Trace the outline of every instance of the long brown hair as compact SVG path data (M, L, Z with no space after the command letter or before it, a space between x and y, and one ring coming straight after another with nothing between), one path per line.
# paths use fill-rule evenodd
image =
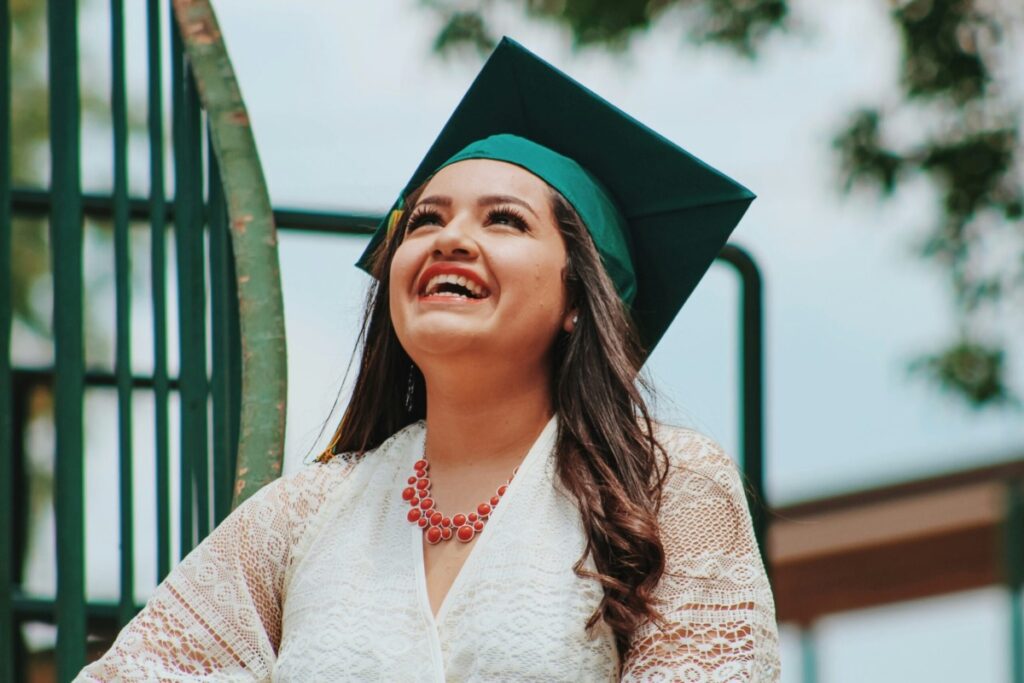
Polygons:
M665 559L656 519L668 466L667 456L655 437L653 421L641 391L650 392L639 372L644 354L630 318L603 266L589 233L570 203L552 189L551 205L568 252L565 279L567 299L579 314L572 334L560 334L555 343L551 393L559 424L556 449L556 467L561 482L577 501L587 539L584 554L573 567L577 574L599 581L605 596L587 623L588 630L602 619L613 629L620 652L626 652L632 632L647 619L661 620L651 593L664 572ZM408 211L388 239L383 241L374 256L372 269L375 280L368 293L359 345L362 351L353 394L330 445L319 460L324 461L342 452L359 456L379 445L396 431L426 417L425 386L423 376L402 347L392 326L388 296L391 261L405 234ZM423 187L409 195L405 205L413 207ZM588 556L593 559L596 573L584 569Z

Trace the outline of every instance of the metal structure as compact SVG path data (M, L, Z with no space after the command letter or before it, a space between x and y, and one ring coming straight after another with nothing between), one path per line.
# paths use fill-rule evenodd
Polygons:
M178 549L183 556L242 499L279 474L283 434L285 377L283 322L274 226L337 235L370 234L378 216L290 210L271 211L247 118L217 24L207 2L147 0L149 197L129 197L127 97L123 0L110 0L113 191L110 195L82 194L77 4L72 0L51 0L47 6L51 181L49 189L12 188L11 158L11 2L0 0L0 286L0 489L0 681L22 680L26 670L20 625L30 620L57 625L56 678L69 681L86 660L86 634L112 634L135 614L135 542L133 465L148 456L133 446L132 397L151 393L154 407L155 523L157 580L167 575L177 558L172 555L172 506L179 512ZM87 392L101 390L117 393L119 598L111 604L86 600L83 406ZM21 589L27 530L26 433L31 395L41 388L52 393L56 439L54 500L57 535L57 585L54 599L27 595ZM53 294L54 366L29 368L11 366L12 220L48 220ZM761 288L756 266L744 250L728 245L719 258L737 269L741 279L743 467L749 485L759 540L768 522L763 510ZM114 248L115 362L111 372L87 369L84 354L83 234L86 219L109 227ZM131 235L148 230L154 363L151 375L132 372ZM171 506L171 403L176 397L180 410L179 495ZM179 371L172 377L167 362L175 340L169 339L168 314L177 316ZM168 200L164 140L169 125L172 140L174 194ZM169 304L170 274L177 283L176 311ZM173 233L176 261L169 263L165 240ZM162 73L165 49L170 52L170 79ZM171 116L163 114L169 84ZM161 19L168 5L176 22Z
M123 0L110 0L113 194L97 202L82 195L77 1L51 0L47 6L51 180L48 190L22 194L12 191L11 122L11 2L0 2L0 273L5 299L0 320L0 440L4 456L0 479L0 521L3 545L0 565L0 680L15 680L25 675L19 623L32 618L57 625L56 677L68 681L85 662L87 632L106 620L115 628L134 616L134 563L132 409L133 391L152 390L155 406L156 535L158 576L164 577L172 565L169 432L171 395L176 392L180 408L180 552L186 553L243 497L279 473L282 455L285 382L284 328L274 228L265 186L245 112L214 18L206 2L176 2L170 6L178 25L163 25L160 0L147 1L149 139L151 192L148 201L128 199L128 129ZM87 605L85 591L83 412L86 391L107 385L117 393L120 599L113 605ZM28 398L37 387L47 387L53 396L56 443L54 496L57 537L57 581L55 601L24 596L18 588L25 547L25 427ZM53 287L54 366L35 370L12 369L10 362L13 219L34 215L49 220ZM113 235L116 306L115 361L112 374L86 372L84 353L83 249L84 219L101 213ZM130 234L143 220L150 230L154 333L153 377L132 376ZM175 379L168 376L168 268L165 241L172 226L175 239L180 371ZM164 34L170 33L172 128L175 191L172 203L165 200ZM246 454L236 474L235 452ZM267 404L280 415L268 420ZM212 454L208 412L212 406Z

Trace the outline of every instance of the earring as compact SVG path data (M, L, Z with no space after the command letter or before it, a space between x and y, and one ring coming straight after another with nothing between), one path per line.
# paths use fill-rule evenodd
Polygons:
M579 315L575 314L574 315L572 318L572 324L575 325L578 323L578 316Z
M408 412L413 412L413 397L415 389L415 385L414 372L415 366L411 365L409 370L408 379L407 392L405 398L405 406Z

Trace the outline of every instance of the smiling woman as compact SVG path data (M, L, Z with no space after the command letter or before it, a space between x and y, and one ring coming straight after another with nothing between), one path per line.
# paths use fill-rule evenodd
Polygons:
M747 208L752 194L604 102L509 40L501 43L369 245L359 264L375 277L365 314L358 379L331 445L313 466L264 488L231 516L174 571L103 659L83 671L82 680L231 679L316 680L775 681L779 672L773 602L736 469L715 444L696 432L655 424L641 394L641 365Z
M472 367L482 362L488 365L499 354L516 361L508 364L518 374L533 372L544 378L550 375L549 356L558 331L571 327L562 284L566 267L566 249L551 207L551 189L540 179L517 165L485 159L468 159L446 167L433 176L409 213L404 236L390 263L389 303L392 321L402 346L421 369L420 357L456 358L458 363L442 372L457 383L483 368ZM506 194L493 196L493 188L502 188ZM471 285L482 294L474 296Z

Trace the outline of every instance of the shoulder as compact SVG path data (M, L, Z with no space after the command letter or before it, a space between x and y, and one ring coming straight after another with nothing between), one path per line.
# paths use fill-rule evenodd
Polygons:
M319 460L305 464L295 472L283 476L265 486L244 504L254 509L249 514L264 515L283 515L296 537L301 535L313 517L325 509L326 505L337 496L343 495L344 483L358 470L386 465L391 458L402 456L404 444L417 437L424 427L421 421L401 429L375 448L362 454L350 453L340 453L325 461Z
M659 444L665 449L669 467L667 481L686 488L695 493L702 491L709 493L711 488L718 489L719 493L730 496L743 495L743 488L737 465L714 439L693 429L658 423L655 427L655 436Z
M668 456L669 465L662 489L659 513L659 521L667 539L676 538L692 553L698 545L707 550L710 537L717 539L711 545L730 548L747 547L751 529L751 520L745 486L735 463L715 440L693 429L662 425L657 425L656 436Z
M304 465L295 472L282 476L266 485L249 499L267 505L293 506L301 504L303 500L319 502L330 494L334 487L346 478L358 463L358 459L347 459L339 457L325 463L314 462Z

